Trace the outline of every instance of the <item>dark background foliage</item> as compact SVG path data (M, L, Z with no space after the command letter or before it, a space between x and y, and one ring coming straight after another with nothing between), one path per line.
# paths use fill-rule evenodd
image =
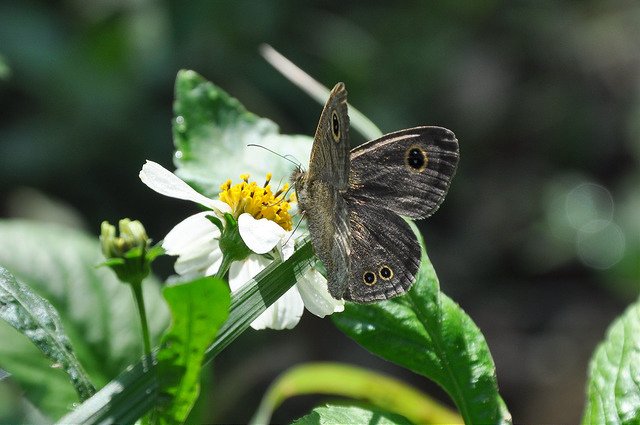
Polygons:
M433 218L420 223L443 289L468 312L485 334L495 359L502 394L517 423L576 423L581 415L588 359L607 326L637 294L640 271L640 203L638 163L640 159L640 4L631 1L537 2L420 2L174 1L7 1L0 3L0 214L5 217L26 216L50 221L65 220L97 234L100 222L126 216L142 220L156 241L195 207L159 196L142 185L136 175L147 157L171 167L172 144L170 124L174 77L180 68L194 69L239 99L249 110L278 122L285 133L313 134L321 108L272 69L258 54L258 46L266 41L327 86L344 80L351 102L386 132L424 123L452 128L461 142L461 164L445 204ZM446 396L434 386L368 354L336 330L330 323L307 314L293 332L248 332L219 358L213 370L213 389L203 406L207 420L241 422L248 420L269 382L289 365L310 360L343 360L397 375L447 402ZM283 421L303 414L316 399L304 398L288 401L273 419ZM170 274L170 260L162 261L160 274Z

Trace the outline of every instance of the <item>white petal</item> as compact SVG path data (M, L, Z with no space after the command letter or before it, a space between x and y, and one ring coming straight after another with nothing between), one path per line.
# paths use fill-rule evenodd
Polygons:
M174 265L174 268L177 273L181 275L189 275L193 274L201 276L209 276L215 274L218 270L222 261L222 252L217 245L208 251L196 256L190 256L186 255L180 256Z
M268 328L277 330L290 329L296 326L299 321L304 310L304 304L297 289L294 285L280 298L266 310L255 320L251 323L251 327L258 330Z
M272 305L265 310L262 314L250 324L255 329L263 329L268 328L280 330L293 328L299 321L304 309L304 304L295 286L294 286ZM236 291L267 266L272 261L264 257L253 254L241 262L233 263L230 269L229 278L229 284L232 291Z
M162 243L162 247L166 250L168 255L180 255L195 245L201 244L208 240L212 240L220 236L220 232L217 226L207 219L207 215L212 215L212 212L202 212L191 216L179 223L167 234Z
M199 193L174 174L155 162L147 160L139 174L140 179L149 187L160 194L178 199L189 200L223 213L231 211L229 205L221 201L210 199Z
M242 261L232 263L229 272L229 285L232 292L237 290L264 269L272 261L256 254L252 254Z
M216 251L212 252L208 258L209 266L204 270L203 274L206 276L211 276L216 274L219 270L222 264L222 260L223 256L221 249Z
M295 240L293 236L292 237L292 232L287 232L284 238L284 243L280 247L280 252L282 260L287 260L295 251Z
M258 254L263 254L272 250L283 238L287 232L280 226L274 222L265 218L257 220L248 213L243 213L238 218L238 223L240 235L247 246L250 250Z
M169 255L179 255L174 265L175 271L181 275L208 275L216 273L222 258L222 253L219 248L219 242L220 230L205 217L209 215L214 215L210 212L202 212L189 217L178 224L169 232L163 241L162 245Z
M299 279L296 285L307 310L319 317L324 317L335 312L340 312L344 310L344 301L335 299L329 294L326 279L316 270L312 268L307 270L303 276Z

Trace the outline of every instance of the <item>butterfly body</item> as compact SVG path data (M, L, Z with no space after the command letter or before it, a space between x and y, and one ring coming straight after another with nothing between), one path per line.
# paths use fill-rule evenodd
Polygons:
M349 150L349 123L344 83L338 83L332 91L322 113L314 140L308 172L295 171L292 177L298 196L300 209L305 213L315 253L326 266L329 292L333 297L364 303L391 298L406 292L414 281L420 264L421 249L416 237L402 216L418 219L431 215L443 201L456 168L459 156L457 140L451 131L438 127L418 127L392 133Z

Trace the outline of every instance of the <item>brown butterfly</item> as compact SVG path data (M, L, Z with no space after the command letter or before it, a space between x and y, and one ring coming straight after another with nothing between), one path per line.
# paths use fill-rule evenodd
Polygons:
M308 222L312 244L316 254L326 267L329 292L335 298L364 303L391 298L405 293L413 283L420 264L421 250L415 235L402 216L414 219L426 218L435 212L443 201L455 173L459 157L458 141L452 131L439 127L422 126L390 133L349 151L349 120L347 108L347 93L343 83L338 83L332 90L321 114L314 139L308 172L296 171L292 175L301 208Z

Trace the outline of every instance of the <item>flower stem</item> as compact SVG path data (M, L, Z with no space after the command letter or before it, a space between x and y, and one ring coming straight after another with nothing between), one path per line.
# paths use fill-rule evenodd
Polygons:
M232 257L228 255L223 253L223 256L221 264L216 274L215 273L215 277L222 279L224 279L226 275L229 270L232 263L234 261Z
M144 347L144 351L145 359L149 357L151 353L151 349L150 338L145 308L142 290L142 281L139 282L131 283L130 287L131 286L138 311L140 317Z
M134 297L140 318L144 350L144 355L142 361L143 369L146 371L151 369L153 361L151 355L151 350L150 337L142 288L142 280L131 282L130 286L131 286ZM140 419L141 425L148 425L152 424L152 418L153 413L145 413ZM154 376L157 372L157 369L154 369Z

